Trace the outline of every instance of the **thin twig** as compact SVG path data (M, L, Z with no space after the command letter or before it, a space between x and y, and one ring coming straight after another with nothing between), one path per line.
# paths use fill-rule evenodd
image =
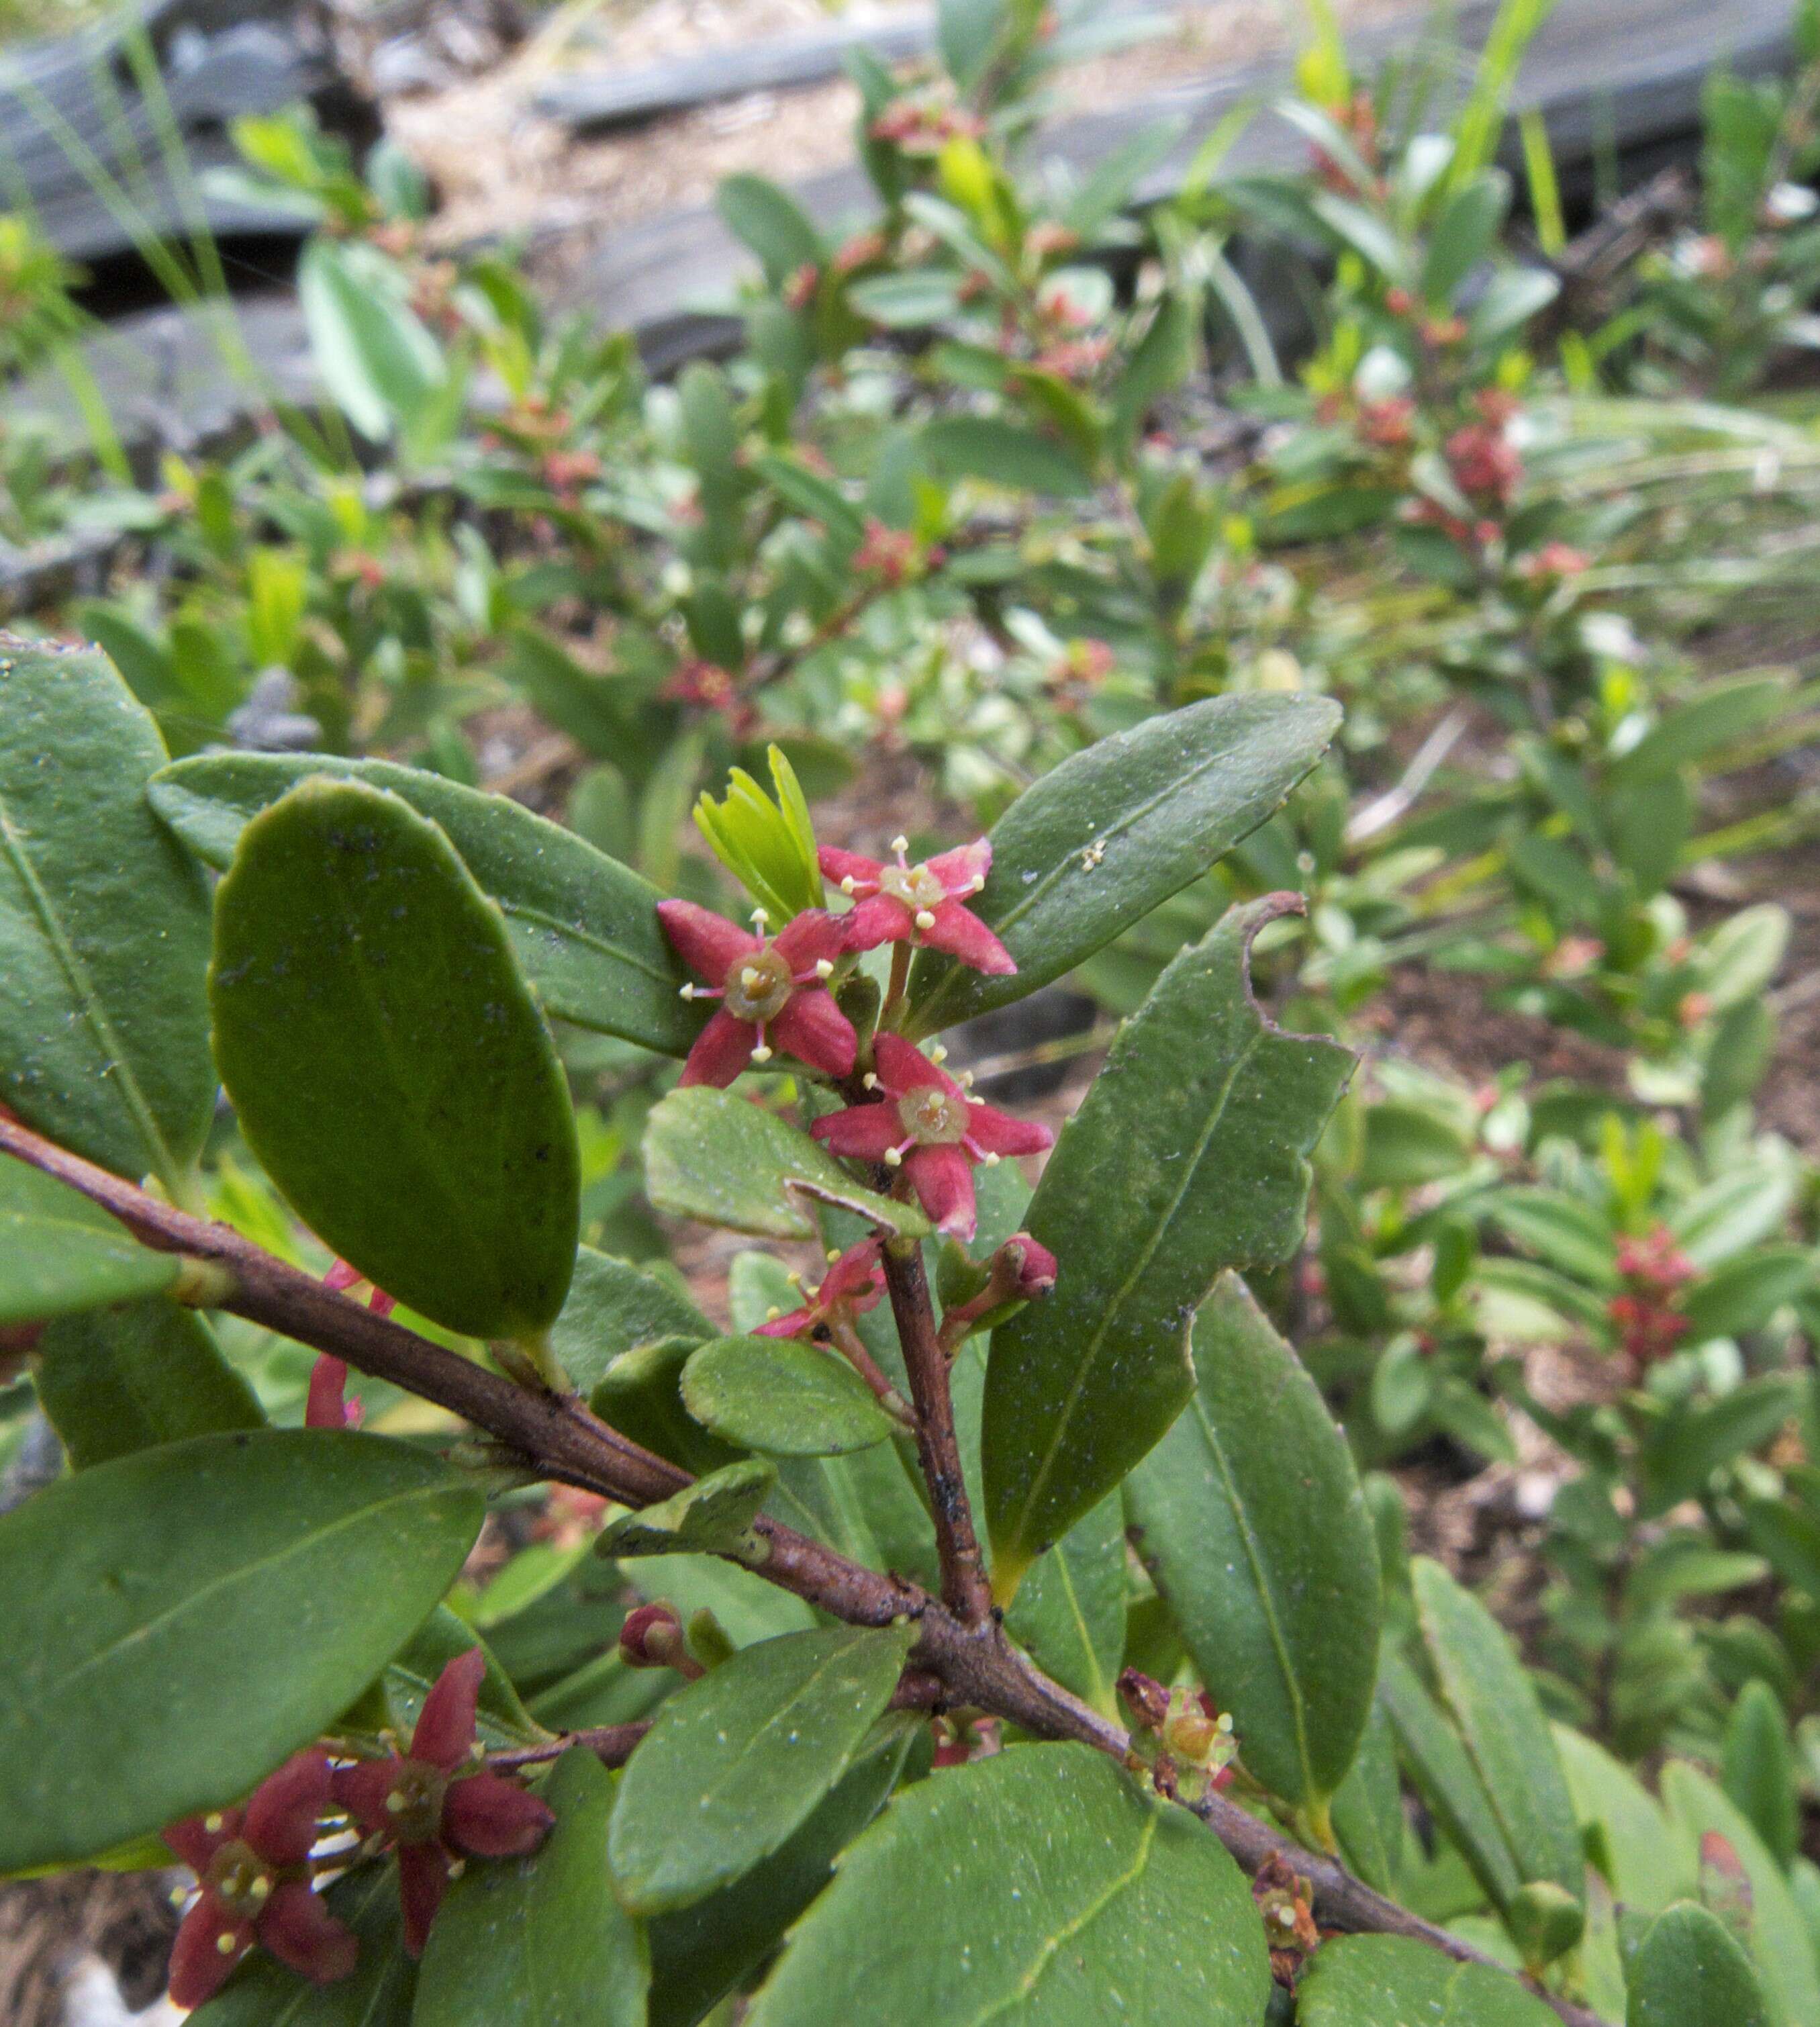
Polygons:
M1345 841L1349 847L1360 844L1401 820L1467 729L1470 714L1463 707L1455 707L1428 735L1412 759L1401 778L1391 788L1357 810L1346 826Z

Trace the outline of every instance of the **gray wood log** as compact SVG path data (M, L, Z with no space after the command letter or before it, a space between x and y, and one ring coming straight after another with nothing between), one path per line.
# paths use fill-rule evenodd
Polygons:
M181 238L201 217L217 238L271 234L296 237L304 228L297 212L195 194L189 179L238 159L226 133L229 121L238 115L268 113L305 98L338 116L352 110L352 98L296 0L144 0L124 28L117 20L55 41L27 45L0 58L0 207L30 211L52 242L73 260L93 261L132 252L138 233ZM157 64L171 116L141 94L128 40L142 35ZM171 124L181 138L189 171L175 179L165 156ZM97 187L96 164L116 187L113 202ZM129 223L119 215L121 196L134 216Z

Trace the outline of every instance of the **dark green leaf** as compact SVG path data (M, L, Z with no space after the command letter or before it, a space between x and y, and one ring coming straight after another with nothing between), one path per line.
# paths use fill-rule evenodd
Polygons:
M568 1297L552 1330L552 1342L560 1362L581 1392L589 1392L603 1379L612 1362L625 1351L666 1337L693 1337L698 1342L715 1335L712 1324L669 1283L629 1263L584 1246L578 1249Z
M355 1932L361 1946L356 1968L350 1977L323 1987L308 1982L262 1951L255 1951L222 1993L192 2017L196 2027L411 2027L418 1967L404 1951L397 1869L386 1863L366 1867L341 1879L327 1892L330 1911Z
M623 1912L613 1896L606 1858L609 1822L615 1807L614 1778L591 1752L577 1748L565 1755L541 1793L557 1818L543 1846L530 1857L470 1866L451 1889L431 1930L420 1972L413 2027L498 2027L515 2020L548 2027L645 2027L649 1950L641 1926Z
M308 242L298 270L298 298L309 333L312 359L329 392L361 434L376 442L387 439L397 423L409 426L424 412L447 377L447 367L436 342L410 306L408 286L399 270L367 242L318 234Z
M1251 2027L1261 2018L1271 1981L1261 1931L1245 1879L1215 1837L1186 1811L1149 1798L1107 1757L1081 1745L1024 1745L933 1777L904 1792L844 1856L832 1884L800 1922L751 2015L748 2027L850 2027L858 2021L914 2021L921 2027L974 2027L984 2020L1015 2019L1021 2027L1075 2027L1116 2019L1153 2027Z
M61 1318L46 1328L39 1344L39 1396L75 1468L79 1470L119 1456L212 1431L260 1427L265 1420L251 1389L223 1357L207 1324L192 1312L168 1301L151 1299L115 1310Z
M120 1224L72 1187L16 1159L0 1159L0 1325L38 1321L156 1294L170 1287L181 1270L178 1257L139 1246Z
M1594 1859L1620 1903L1638 1913L1652 1914L1694 1889L1696 1875L1691 1855L1672 1832L1662 1807L1630 1773L1591 1739L1563 1724L1552 1727L1575 1811Z
M249 1145L308 1225L376 1285L449 1328L489 1339L543 1332L561 1312L575 1258L580 1167L567 1085L546 1027L518 971L502 921L439 829L397 796L359 783L309 780L249 823L217 896L216 949L210 979L216 1059Z
M50 1486L0 1520L0 1870L83 1858L197 1811L231 1803L335 1719L431 1610L460 1568L480 1526L482 1494L437 1460L386 1438L317 1430L206 1435L117 1460Z
M579 837L504 798L471 789L441 777L382 761L240 754L201 755L164 768L149 791L157 812L206 864L225 870L246 823L305 778L319 774L393 791L441 827L483 891L501 906L519 961L552 1015L681 1057L699 1032L703 1014L677 997L686 976L665 943L655 914L656 889Z
M1298 2027L1558 2027L1557 2016L1545 2002L1525 1990L1514 1976L1481 1965L1454 1962L1427 1944L1408 1938L1378 1935L1342 1937L1323 1945L1298 1990Z
M1279 1796L1321 1808L1344 1779L1368 1718L1376 1677L1381 1602L1375 1538L1349 1451L1312 1381L1235 1274L1219 1282L1194 1327L1196 1388L1188 1410L1132 1476L1126 1493L1141 1552L1215 1700L1232 1713L1246 1768Z
M212 1116L216 1080L207 1050L208 894L198 870L186 862L146 808L145 785L167 758L155 725L98 650L64 651L0 635L0 1100L51 1139L131 1180L153 1172L175 1194L185 1194Z
M600 1554L620 1558L694 1553L749 1556L756 1553L751 1524L770 1493L776 1475L774 1466L758 1460L744 1460L725 1465L696 1480L666 1500L626 1515L609 1524L596 1541Z
M955 415L937 419L925 426L921 440L924 456L936 474L946 482L965 478L1057 499L1077 497L1093 490L1092 471L1063 445L1024 426L1001 417Z
M1493 247L1509 207L1511 191L1509 177L1498 168L1483 170L1453 191L1432 229L1420 278L1421 294L1438 308L1450 305L1459 286Z
M1758 1678L1746 1683L1733 1708L1725 1739L1722 1784L1728 1796L1750 1820L1778 1863L1786 1871L1796 1852L1800 1823L1800 1805L1786 1718L1778 1697L1766 1682Z
M818 265L823 253L815 227L794 199L773 181L744 172L722 178L715 191L714 206L729 229L757 256L772 286L781 286L799 267Z
M878 1630L842 1626L795 1634L750 1646L667 1700L626 1767L607 1844L615 1890L625 1907L646 1915L686 1907L771 1855L801 1828L853 1763L893 1693L914 1635L910 1626Z
M1346 1863L1357 1876L1380 1892L1392 1893L1401 1870L1406 1834L1392 1727L1382 1702L1375 1701L1352 1766L1332 1801L1331 1818Z
M1301 1236L1311 1151L1352 1068L1350 1053L1323 1038L1288 1036L1268 1021L1250 995L1246 963L1251 937L1282 908L1274 898L1231 911L1200 943L1176 958L1120 1036L1085 1103L1065 1129L1030 1206L1027 1228L1064 1262L1054 1292L993 1333L985 1395L983 1457L997 1593L1006 1603L1033 1559L1109 1492L1162 1436L1194 1391L1187 1334L1195 1310L1223 1268L1283 1259Z
M759 1335L720 1338L695 1350L682 1374L682 1396L692 1416L727 1442L776 1456L837 1456L886 1440L896 1426L857 1372L845 1359L813 1343Z
M914 1712L891 1713L877 1726L850 1768L804 1823L781 1847L740 1877L682 1910L653 1918L648 1924L652 1963L649 2027L693 2027L723 1995L756 1969L829 1880L836 1857L874 1816L895 1784L914 1743L927 1734L923 1719Z
M1707 1909L1689 1900L1667 1908L1650 1926L1630 1966L1626 2027L1773 2027L1774 2016L1747 1955L1722 1922Z
M692 1335L666 1337L638 1346L616 1357L589 1397L591 1408L612 1427L648 1449L694 1474L711 1472L744 1455L743 1446L723 1441L699 1422L684 1403L681 1382L688 1362L703 1339Z
M928 1220L914 1205L884 1198L857 1183L820 1144L778 1117L729 1091L696 1085L672 1091L654 1108L648 1121L644 1145L647 1194L659 1209L742 1231L779 1239L807 1239L816 1235L816 1221L802 1198L848 1209L890 1231L920 1237L931 1231Z
M999 935L1019 967L1017 975L990 978L931 951L918 954L911 978L911 1032L921 1036L1021 997L1072 969L1189 883L1264 822L1321 757L1338 723L1338 707L1321 697L1254 695L1213 699L1155 717L1072 756L1025 792L992 829L992 870L972 908Z
M1028 1650L1040 1667L1094 1708L1116 1715L1114 1689L1123 1659L1126 1627L1126 1563L1123 1501L1115 1493L1101 1501L1034 1563L1006 1618L1006 1630Z
M1382 1660L1379 1695L1391 1720L1401 1752L1429 1808L1493 1903L1501 1908L1510 1904L1523 1881L1485 1785L1455 1729L1407 1662L1394 1652L1386 1652Z
M1506 1635L1491 1615L1434 1560L1419 1556L1412 1564L1412 1583L1422 1634L1445 1703L1456 1721L1525 1883L1547 1880L1578 1901L1583 1896L1584 1864L1571 1800L1535 1689Z

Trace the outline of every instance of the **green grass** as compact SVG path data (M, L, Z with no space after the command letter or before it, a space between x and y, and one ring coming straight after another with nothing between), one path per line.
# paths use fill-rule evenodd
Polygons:
M99 17L107 11L108 0L0 0L0 46L17 40L61 34Z

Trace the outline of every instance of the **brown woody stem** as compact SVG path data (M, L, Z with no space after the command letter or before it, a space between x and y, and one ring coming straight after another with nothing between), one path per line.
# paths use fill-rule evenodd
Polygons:
M572 1484L635 1507L657 1503L691 1482L688 1475L600 1422L578 1397L522 1386L375 1313L258 1247L230 1227L191 1215L36 1134L0 1108L0 1150L69 1184L116 1217L143 1243L223 1269L218 1305L436 1403L485 1431L545 1479ZM1083 1742L1124 1762L1130 1748L1126 1730L1051 1681L1007 1640L995 1619L960 1471L946 1360L941 1355L920 1250L886 1246L885 1270L919 1413L919 1449L935 1497L946 1597L938 1601L914 1583L858 1565L763 1516L756 1523L770 1550L759 1574L849 1623L880 1626L909 1618L919 1634L896 1699L900 1708L976 1707L1042 1738ZM1458 1960L1502 1965L1374 1892L1332 1861L1288 1844L1278 1831L1215 1794L1196 1810L1248 1873L1279 1854L1313 1884L1316 1917L1328 1927L1414 1937ZM636 1745L636 1724L574 1734L548 1747L489 1756L493 1766L529 1765L579 1743L607 1756ZM1601 2027L1591 2013L1545 1994L1568 2027Z

